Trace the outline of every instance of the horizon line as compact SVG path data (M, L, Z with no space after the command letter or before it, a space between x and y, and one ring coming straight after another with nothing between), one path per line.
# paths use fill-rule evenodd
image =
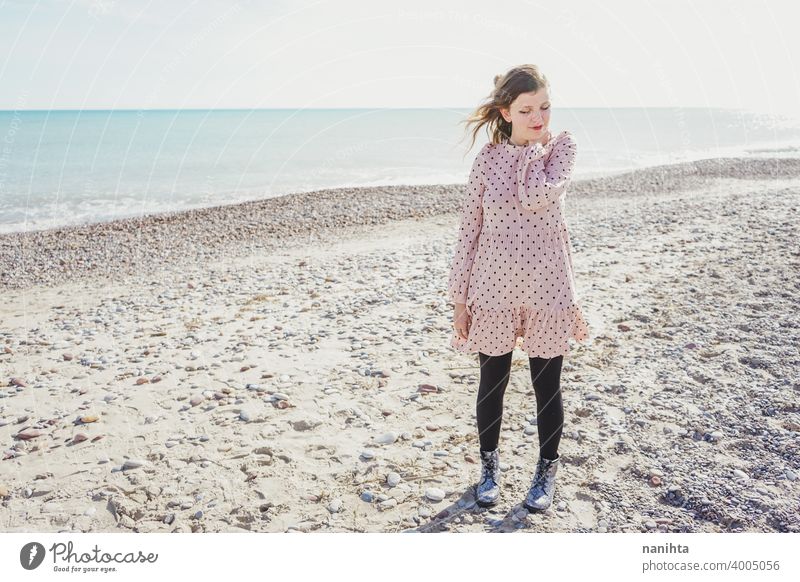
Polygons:
M187 111L292 111L304 110L315 111L327 110L331 111L340 110L393 110L456 109L474 109L474 107L466 106L448 106L392 107L377 107L363 106L361 107L336 107L316 108L294 107L237 107L209 108L201 107L179 108L98 108L54 108L50 109L40 108L8 109L0 108L0 113L19 112L51 112L55 111L66 112L138 112ZM560 109L724 109L732 111L751 111L748 109L739 107L678 105L660 105L656 106L590 106L560 107Z

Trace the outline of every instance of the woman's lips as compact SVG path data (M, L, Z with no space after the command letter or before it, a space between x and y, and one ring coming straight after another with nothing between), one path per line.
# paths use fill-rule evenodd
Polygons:
M536 126L531 129L538 130L539 130L544 126L540 125L538 126Z

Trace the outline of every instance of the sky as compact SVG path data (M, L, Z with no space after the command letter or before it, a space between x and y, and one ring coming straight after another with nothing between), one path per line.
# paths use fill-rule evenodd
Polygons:
M472 108L489 95L493 77L518 64L536 63L549 80L551 100L560 107L724 107L796 115L800 98L800 41L792 28L798 18L792 2L684 0L523 1L374 1L249 0L0 0L0 109L86 109L440 107Z

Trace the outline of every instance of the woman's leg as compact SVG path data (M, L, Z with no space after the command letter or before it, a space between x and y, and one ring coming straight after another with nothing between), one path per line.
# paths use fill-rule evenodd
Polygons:
M504 355L490 356L479 352L480 368L480 380L476 408L477 421L480 443L480 451L492 451L498 447L503 411L503 396L509 381L513 350Z
M563 413L563 406L560 388L560 379L563 360L563 355L551 358L529 358L531 376L537 400L537 417L538 435L540 446L540 457L547 459L556 459L564 422Z

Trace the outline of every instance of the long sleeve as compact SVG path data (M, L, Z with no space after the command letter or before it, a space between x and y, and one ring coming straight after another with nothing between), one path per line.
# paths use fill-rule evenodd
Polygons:
M541 144L536 143L531 146L526 147L516 171L517 177L517 188L519 200L522 207L528 210L537 210L557 202L566 189L571 180L576 156L576 144L570 132L565 131L563 136L555 144L546 164L545 161L545 150Z
M483 221L482 199L485 188L483 176L483 149L477 155L472 167L466 189L466 195L461 209L459 234L454 254L449 278L448 291L448 298L455 303L466 303L467 294L471 269L478 244L478 240Z

